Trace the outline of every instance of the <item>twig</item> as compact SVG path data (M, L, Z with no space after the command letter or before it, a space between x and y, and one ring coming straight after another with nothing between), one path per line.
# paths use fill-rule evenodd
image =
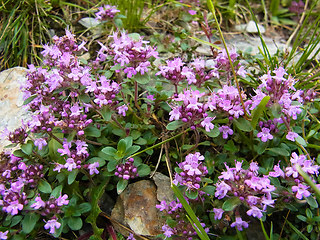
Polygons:
M162 154L163 150L163 145L161 145L161 148L158 160L157 164L154 171L153 172L150 176L150 178L152 178L156 172L158 168L161 161Z

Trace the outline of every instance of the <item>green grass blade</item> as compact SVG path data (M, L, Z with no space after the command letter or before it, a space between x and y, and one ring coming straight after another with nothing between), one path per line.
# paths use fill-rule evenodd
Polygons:
M270 99L270 96L265 96L261 101L257 107L253 110L252 115L252 119L251 124L254 130L255 128L256 130L256 126L262 114L266 108L266 106Z
M172 184L171 187L176 195L180 202L183 206L190 218L190 219L188 218L201 240L209 240L209 238L207 234L201 225L197 217L192 209L185 199L180 191L176 185ZM195 225L197 226L194 226Z
M310 240L300 231L291 223L287 220L286 221L292 229L292 231L293 229L295 233L296 231L296 234L300 237L305 240Z

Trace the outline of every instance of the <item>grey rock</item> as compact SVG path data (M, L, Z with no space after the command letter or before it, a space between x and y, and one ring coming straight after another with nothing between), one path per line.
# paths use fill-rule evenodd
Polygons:
M16 67L1 72L0 75L0 134L6 128L11 131L21 126L21 122L23 119L24 123L30 119L30 115L23 107L23 94L20 88L21 84L25 82L26 78L25 79L27 69L22 67ZM2 151L4 146L10 144L10 142L0 137L0 151Z
M171 188L170 178L162 173L156 172L153 177L153 179L157 187L157 198L160 203L162 201L171 202L175 200L175 196L174 193Z

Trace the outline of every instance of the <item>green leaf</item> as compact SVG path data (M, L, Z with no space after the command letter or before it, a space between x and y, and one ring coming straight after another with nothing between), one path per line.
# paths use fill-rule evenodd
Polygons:
M204 130L203 131L206 135L212 138L216 138L215 137L219 136L220 132L218 128L216 127L215 127L209 132L208 132Z
M21 145L21 149L25 154L30 155L31 155L33 147L33 146L32 142L28 141L28 143L24 144Z
M224 145L224 149L231 152L232 153L236 153L238 150L237 146L235 146L234 142L231 140L230 139L227 143L227 144Z
M126 150L127 147L126 142L124 139L122 139L118 142L117 149L119 153L120 154L124 154Z
M13 217L12 218L11 222L10 227L14 227L15 226L19 223L20 223L21 219L22 221L23 216L21 215L16 215Z
M266 107L267 104L270 98L270 96L265 96L261 101L257 107L253 110L252 115L251 125L253 129L256 129L256 126L263 112L265 111Z
M25 154L22 150L18 149L20 150L15 150L13 153L14 156L19 157L24 157L25 155Z
M38 96L36 95L32 95L32 96L28 98L25 100L24 99L23 105L26 105L32 101Z
M68 185L70 185L74 182L76 178L78 173L78 169L75 169L71 171L68 176Z
M92 208L90 203L86 202L85 203L81 203L78 208L79 212L82 214L90 211L91 209Z
M40 191L44 193L51 193L52 191L52 189L50 185L47 181L43 180L40 180L39 184L38 185L39 192Z
M297 135L299 136L295 138L296 142L305 147L307 146L307 144L305 140L299 135Z
M144 84L143 85L148 83L150 82L150 78L149 74L146 73L142 75L139 73L137 73L133 78L133 80L140 84Z
M112 113L110 109L109 110L108 106L104 106L101 110L100 112L102 116L105 121L110 121L111 119Z
M190 199L196 199L198 196L198 191L187 191L185 192L187 197Z
M166 128L171 131L175 130L179 128L185 124L184 122L180 120L176 120L176 121L171 122L168 124Z
M101 151L106 154L112 156L114 156L116 154L117 150L115 148L111 147L106 147L101 150Z
M110 172L114 171L117 165L118 164L116 160L112 160L114 161L110 161L107 165L107 169L109 173Z
M24 216L24 219L22 221L22 229L24 233L28 234L32 232L36 224L40 217L40 215L31 212Z
M70 217L67 222L69 227L70 227L71 230L80 230L82 228L83 224L82 219L79 217Z
M140 146L135 145L133 146L132 146L126 150L125 154L124 155L126 156L131 155L136 152L140 149Z
M312 196L310 196L306 198L308 204L313 208L317 209L318 208L318 204L314 197Z
M269 108L271 109L271 113L274 118L280 118L282 113L281 112L282 108L280 104L279 103L275 103Z
M62 189L62 187L64 186L60 185L55 188L53 190L51 194L51 197L57 198L61 195Z
M128 184L128 180L120 179L117 184L117 193L120 194L124 191Z
M276 155L286 156L290 156L290 154L286 149L280 148L269 148L268 150L273 153L278 154Z
M142 164L138 166L138 171L139 177L143 177L149 175L151 171L150 167L149 166L145 164Z
M240 199L237 197L232 197L228 199L223 203L222 208L225 211L231 211L236 207L240 205L241 203Z
M94 235L92 237L97 240L102 240L101 235L103 233L103 229L98 228L97 224L96 226L97 221L97 217L98 217L101 211L100 207L99 206L99 201L105 191L105 189L107 186L109 182L110 178L109 177L105 177L107 178L104 178L100 185L93 187L90 193L91 199L91 204L92 208L90 212L90 215L87 217L86 222L90 223L92 226L93 231Z
M242 131L247 132L251 132L253 130L252 126L249 121L244 118L240 118L238 119L234 119L233 122L236 126L236 127Z
M101 136L101 132L98 128L94 127L86 127L84 131L86 136L96 137L100 137Z
M200 189L206 193L211 195L212 197L214 195L216 187L215 189L215 187L211 185L208 185Z

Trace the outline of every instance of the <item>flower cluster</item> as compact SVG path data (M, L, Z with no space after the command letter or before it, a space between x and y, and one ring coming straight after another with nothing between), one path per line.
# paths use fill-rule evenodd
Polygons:
M178 165L181 170L181 172L175 174L174 184L178 185L178 184L187 186L187 189L192 191L197 190L200 188L201 178L205 176L208 172L206 166L205 167L203 163L204 157L198 152L197 152L193 154L188 154L183 162L179 163Z
M191 90L186 90L173 99L174 102L181 102L183 105L173 105L172 110L169 114L170 116L169 121L177 120L181 120L189 125L192 129L196 129L196 127L200 126L204 127L207 132L214 128L214 125L210 122L214 119L212 117L208 117L208 114L205 112L207 109L206 105L199 100L205 95L205 93L201 93L197 90L194 91L190 89Z
M185 65L181 58L174 58L176 59L166 61L167 65L165 66L161 66L159 67L160 71L156 73L156 75L160 75L160 74L165 78L169 80L173 83L176 88L180 82L185 80L189 83L187 84L197 83L197 80L195 74L192 69L186 66ZM200 68L197 66L198 64L197 62L195 63L200 72Z
M260 131L257 135L257 137L261 139L262 142L266 142L269 140L273 139L273 135L272 134L279 132L278 128L277 127L277 119L273 119L275 120L269 120L265 122L261 121L259 122L259 126L261 129L261 133Z
M127 77L131 78L138 73L142 75L149 71L148 67L152 66L151 65L150 61L152 57L156 58L158 57L158 53L155 48L148 45L149 42L144 40L140 36L136 39L132 36L129 35L124 32L121 32L119 37L119 32L115 32L112 36L113 42L109 48L100 43L101 47L98 53L98 56L96 62L105 61L109 55L113 57L114 67L119 65L123 68L123 72L126 73ZM121 70L116 70L117 73Z
M117 8L116 6L106 5L102 7L97 8L99 9L99 11L95 13L96 17L97 20L102 21L113 20L113 19L118 12L120 12Z
M218 110L223 112L227 112L230 116L231 117L238 118L243 115L244 115L244 111L242 106L241 105L240 97L238 89L232 86L224 85L222 89L219 89L216 93L212 92L209 96L207 101L205 105L205 107L210 109L212 111ZM246 99L246 95L245 93L241 93L242 95L242 99ZM250 103L248 100L245 104L246 108L247 108Z
M51 197L48 201L44 201L42 200L40 195L39 195L33 200L36 202L31 205L31 208L38 210L40 209L41 210L41 214L42 216L46 216L52 214L58 214L62 212L61 209L62 206L67 205L68 205L69 201L68 199L67 201L68 195L66 194L65 193L62 197L61 195L57 198Z
M186 218L186 214L184 209L181 203L176 201L173 201L168 204L166 201L161 201L160 205L156 205L156 206L160 211L165 213L165 214L170 216L176 223L176 225L172 226L170 226L166 224L162 227L163 234L167 237L177 236L178 238L180 237L183 239L192 240L197 234L195 230L191 224ZM207 233L210 230L207 228L204 229ZM202 226L205 227L205 223L201 223Z
M1 182L0 187L0 206L2 206L2 211L6 212L12 215L17 215L23 208L28 202L27 197L25 190L35 188L40 179L44 177L43 170L43 166L39 164L30 165L26 165L22 160L22 159L13 155L2 153L1 156L0 166L1 166L0 174L1 174L0 178Z
M215 195L218 199L222 199L233 196L238 198L243 204L249 208L247 215L258 218L262 218L264 212L268 206L273 207L274 201L271 194L275 189L275 188L270 182L267 175L261 176L263 177L258 176L258 172L259 168L257 162L252 162L247 170L242 168L242 162L235 161L235 168L230 168L226 163L225 165L227 170L222 172L218 178L220 179L216 184L216 190ZM214 210L217 215L216 219L221 219L223 211ZM236 223L233 225L238 227L237 222L242 222L242 219L236 216ZM240 230L239 226L237 230Z
M218 54L215 60L216 63L214 67L215 76L219 78L222 76L226 76L227 80L231 79L232 74L230 62L227 53L225 49L222 49ZM246 72L244 67L239 63L235 66L234 67L237 74L243 77L245 77L247 73ZM231 62L234 64L237 60L239 55L237 53L235 48L231 49L228 49L230 56Z
M74 169L86 168L90 171L90 175L93 175L95 173L99 173L99 172L96 167L99 167L99 162L97 162L89 164L83 164L89 155L87 147L88 145L87 143L80 140L73 141L69 142L65 139L62 146L64 148L58 149L58 151L61 156L66 156L66 163L64 164L56 163L56 167L52 170L60 172L62 169L66 169L67 171L71 171ZM77 147L73 148L73 146L74 145Z
M305 182L302 176L301 177L296 167L298 166L306 173L310 176L318 175L320 166L316 164L311 160L307 160L307 157L304 155L298 155L294 152L293 152L290 159L291 166L286 167L284 171L281 168L279 163L273 167L273 171L269 172L269 176L274 177L280 177L286 179L287 182L290 182L294 185L291 187L292 193L294 193L296 198L301 200L304 197L309 197L312 191L309 186Z
M135 166L134 165L134 160L133 158L129 158L124 164L122 163L117 165L116 167L115 176L120 177L118 178L123 178L124 180L128 180L133 178L138 177L137 167Z

